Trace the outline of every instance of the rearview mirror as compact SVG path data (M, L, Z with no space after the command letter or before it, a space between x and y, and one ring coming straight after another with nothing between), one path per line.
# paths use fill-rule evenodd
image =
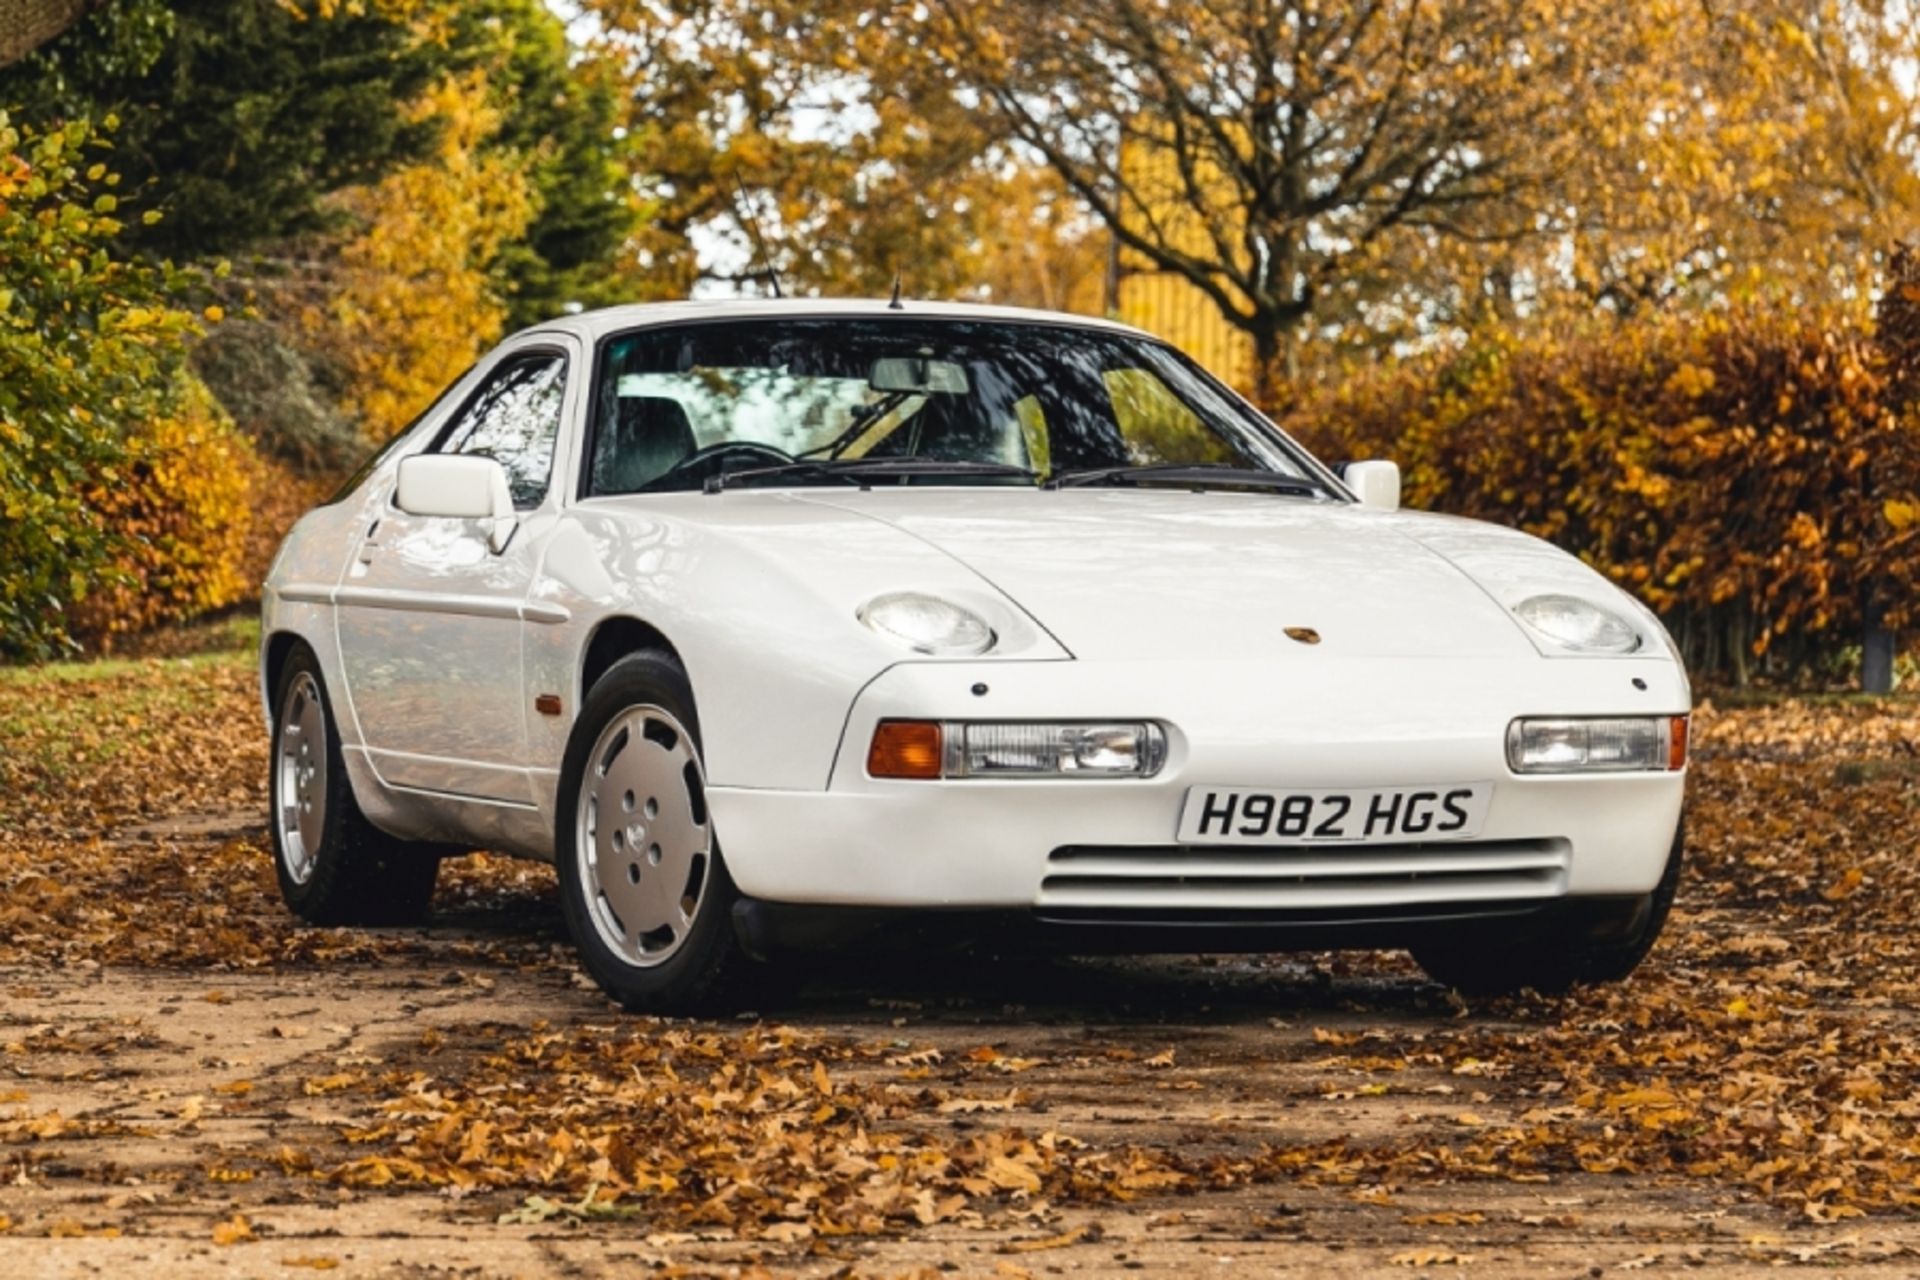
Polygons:
M1364 507L1388 511L1397 510L1400 504L1401 478L1399 467L1395 462L1383 460L1348 462L1338 469L1342 479Z
M416 516L491 521L489 540L492 551L503 551L517 520L505 469L495 459L473 455L421 454L403 458L398 467L395 501L402 511Z
M919 356L908 357L883 357L875 361L869 379L870 389L884 393L966 395L971 387L963 364Z

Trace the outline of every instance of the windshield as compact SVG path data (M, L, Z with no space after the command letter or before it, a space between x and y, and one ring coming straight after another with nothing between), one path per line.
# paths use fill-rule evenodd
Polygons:
M898 483L1035 483L1080 472L1155 466L1232 467L1303 477L1312 474L1303 456L1186 360L1158 343L1119 334L1042 324L898 319L756 319L644 329L607 340L596 375L593 442L585 488L588 496L698 488L725 472L730 480L760 471L784 484L808 484L853 469Z

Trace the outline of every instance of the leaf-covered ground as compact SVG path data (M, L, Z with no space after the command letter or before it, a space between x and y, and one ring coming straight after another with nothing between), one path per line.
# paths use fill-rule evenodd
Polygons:
M62 1275L122 1265L195 1274L633 1272L1080 1274L1471 1269L1515 1276L1719 1265L1912 1272L1920 1245L1920 1043L1915 1040L1919 702L1806 701L1700 714L1690 813L1693 871L1666 942L1632 983L1561 999L1462 1004L1396 956L1068 961L999 957L807 960L810 981L793 1003L755 1019L673 1024L618 1016L573 969L545 868L476 856L447 865L431 930L338 931L301 928L279 907L259 819L265 746L249 654L216 652L0 674L0 1275Z

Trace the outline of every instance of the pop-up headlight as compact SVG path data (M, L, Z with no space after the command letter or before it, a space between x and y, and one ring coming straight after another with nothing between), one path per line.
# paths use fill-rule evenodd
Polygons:
M1528 598L1515 607L1514 612L1534 632L1555 646L1573 653L1628 654L1640 648L1641 638L1637 630L1618 614L1579 597L1559 594L1545 594Z
M876 597L858 610L858 619L872 630L918 653L937 656L970 656L985 652L994 645L996 636L990 625L970 610L938 597L916 592L897 592Z

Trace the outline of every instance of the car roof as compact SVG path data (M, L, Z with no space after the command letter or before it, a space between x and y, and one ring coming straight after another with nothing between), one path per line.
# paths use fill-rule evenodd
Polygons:
M528 327L523 333L562 331L576 334L591 344L610 333L671 323L754 318L866 317L899 320L926 319L1057 325L1101 330L1151 338L1138 328L1091 316L1029 308L903 299L897 307L880 299L766 298L741 298L720 300L679 301L611 306L560 317Z

